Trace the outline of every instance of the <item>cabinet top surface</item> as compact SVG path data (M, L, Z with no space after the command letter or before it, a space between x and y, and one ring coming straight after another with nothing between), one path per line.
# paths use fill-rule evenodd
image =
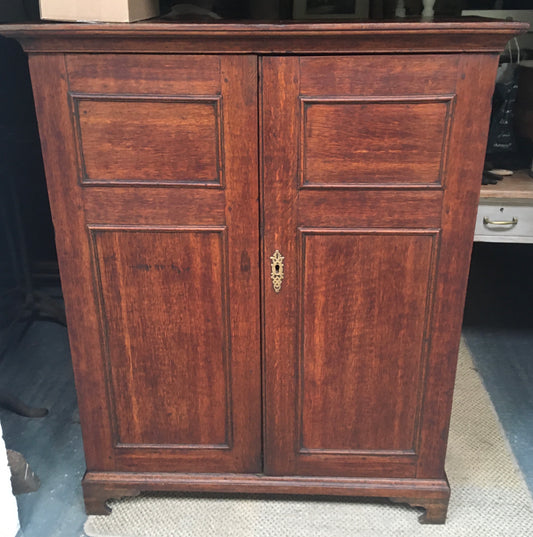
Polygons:
M299 22L295 21L277 22L163 22L157 20L130 24L44 23L0 25L0 35L18 39L28 52L154 52L166 53L211 52L246 53L275 53L292 54L327 52L333 53L432 52L499 52L514 35L526 31L528 25L524 23L469 17L455 20L408 20L385 22Z

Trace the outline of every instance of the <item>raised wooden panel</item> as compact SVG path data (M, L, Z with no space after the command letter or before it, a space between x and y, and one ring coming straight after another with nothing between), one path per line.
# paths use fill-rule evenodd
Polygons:
M116 442L117 446L191 448L230 448L232 443L231 424L228 313L228 275L225 228L198 229L184 228L180 229L102 228L91 226L90 231L94 249L96 277L99 289L105 352L107 360Z
M302 246L300 330L301 335L299 412L301 453L346 454L405 454L415 452L420 403L420 389L426 352L425 342L432 294L437 239L435 231L313 230L303 229L300 238Z
M220 135L220 99L215 97L202 99L188 98L102 97L83 95L73 95L74 111L79 149L81 182L85 184L135 184L152 183L215 186L222 186L221 140Z
M362 96L449 94L455 92L459 56L438 54L424 55L384 55L321 57L300 57L300 94L307 96L357 95Z
M362 185L383 186L391 185L396 186L438 186L442 181L449 128L452 96L440 97L358 99L352 98L302 99L301 128L302 152L301 181L302 187L346 187Z
M66 58L70 90L75 92L113 94L190 95L211 95L220 93L220 60L218 56L200 55L110 54L89 55L85 54L68 54Z

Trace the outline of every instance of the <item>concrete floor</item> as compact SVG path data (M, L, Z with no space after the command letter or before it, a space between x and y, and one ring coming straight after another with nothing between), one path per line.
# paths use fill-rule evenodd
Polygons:
M41 321L34 323L18 346L8 354L0 365L0 387L18 395L28 404L49 409L49 415L43 418L25 418L0 409L0 417L7 448L21 452L40 479L41 485L37 492L17 496L21 528L20 537L77 537L85 535L82 528L86 518L84 511L80 484L85 468L80 426L66 331L63 326Z
M41 488L35 493L17 496L22 530L20 535L26 537L77 537L85 535L82 528L86 517L83 510L80 482L84 472L84 462L81 435L65 328L48 322L39 322L34 324L17 348L11 351L0 365L0 387L8 388L31 404L50 408L50 415L41 419L25 418L0 410L0 418L8 447L23 453L41 480ZM465 313L464 334L530 489L533 493L533 279L533 246L475 245L469 289Z

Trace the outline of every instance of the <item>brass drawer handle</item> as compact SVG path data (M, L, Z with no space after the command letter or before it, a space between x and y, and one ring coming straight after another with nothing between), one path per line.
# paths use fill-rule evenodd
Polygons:
M284 276L284 263L283 265L284 258L277 249L271 257L270 255L271 263L271 277L273 288L276 293L280 293L282 283Z
M514 216L511 221L495 221L491 220L487 217L483 217L483 224L486 225L507 226L514 226L518 223L518 219Z

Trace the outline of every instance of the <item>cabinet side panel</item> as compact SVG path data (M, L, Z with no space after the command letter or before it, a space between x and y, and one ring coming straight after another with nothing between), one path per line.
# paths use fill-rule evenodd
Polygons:
M469 266L487 137L491 102L498 59L498 55L463 55L460 61L457 76L457 94L454 120L450 138L449 156L447 166L447 183L442 208L442 220L441 245L437 270L435 306L433 312L434 329L432 330L424 391L424 397L417 476L421 478L440 478L444 476L444 464L462 319Z
M68 186L75 183L77 163L73 129L67 96L68 88L64 57L61 53L49 55L30 55L29 61L52 215L56 237L56 243L68 324L70 346L76 382L86 459L88 469L114 469L114 459L111 423L109 414L107 386L104 363L99 340L100 329L97 312L96 292L91 275L91 255L85 227L81 190Z

